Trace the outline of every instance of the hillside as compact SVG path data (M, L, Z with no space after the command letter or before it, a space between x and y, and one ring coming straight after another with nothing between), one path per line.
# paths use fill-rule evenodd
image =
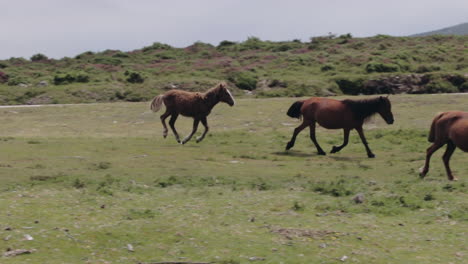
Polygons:
M285 42L271 42L252 37L243 42L223 41L217 46L199 42L185 48L175 48L158 42L138 50L127 52L108 50L101 52L85 52L72 58L50 59L44 54L36 54L29 59L15 58L0 61L0 104L30 104L135 101L147 101L157 94L169 89L176 88L194 91L202 91L222 80L228 80L236 95L263 97L351 94L468 92L467 76L468 72L468 36L393 37L382 35L369 38L354 38L348 34L337 37L329 36L311 38L310 42L291 41Z
M457 25L441 29L428 32L412 35L413 36L422 36L441 35L468 35L468 23L464 23Z

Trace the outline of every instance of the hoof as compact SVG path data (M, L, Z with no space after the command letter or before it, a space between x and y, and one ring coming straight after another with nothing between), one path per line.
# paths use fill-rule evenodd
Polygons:
M419 168L419 176L422 180L426 175L426 173L424 173L424 167L420 167L422 168Z
M287 150L291 149L294 145L294 143L288 142L286 148L285 149Z
M325 156L326 154L326 153L322 151L323 152L318 152L318 155L322 155Z
M337 147L333 146L332 151L331 149L330 153L335 153L339 151L340 149Z
M368 158L375 158L375 154L368 154Z

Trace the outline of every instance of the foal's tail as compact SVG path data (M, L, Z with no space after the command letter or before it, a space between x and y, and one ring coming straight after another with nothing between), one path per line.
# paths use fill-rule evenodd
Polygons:
M429 135L428 140L429 142L433 143L435 141L435 137L436 129L435 127L437 122L444 114L445 113L439 113L433 120L431 126Z
M297 118L300 119L302 114L301 112L301 108L304 102L305 101L296 101L296 102L292 104L290 108L288 109L287 114L289 116L293 118Z
M151 103L150 108L153 112L158 112L161 107L163 103L163 95L159 95L155 97L154 98Z

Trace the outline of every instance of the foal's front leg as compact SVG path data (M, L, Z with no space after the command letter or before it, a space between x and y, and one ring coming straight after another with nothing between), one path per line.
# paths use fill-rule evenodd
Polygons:
M196 118L194 118L193 129L191 133L180 143L183 144L184 144L189 141L196 132L198 127L199 122L200 120Z
M330 153L334 153L338 152L348 144L349 137L350 131L350 129L344 129L344 141L342 145L338 146L333 146L333 147Z
M205 129L202 135L201 136L197 138L196 142L198 143L202 141L209 130L209 128L206 117L201 118L200 120L202 123Z
M362 127L358 127L360 128L356 128L357 131L361 139L361 140L365 147L367 152L368 157L370 158L374 158L375 156L370 149L367 142L365 137L363 131Z

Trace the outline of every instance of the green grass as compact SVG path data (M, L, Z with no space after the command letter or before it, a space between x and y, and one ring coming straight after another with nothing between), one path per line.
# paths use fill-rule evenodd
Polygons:
M376 159L368 159L356 132L351 133L350 144L339 153L318 157L306 130L299 135L295 147L287 153L283 149L299 121L286 117L285 112L295 99L288 98L266 99L241 99L236 106L218 105L208 119L211 129L204 141L198 144L192 141L184 145L178 145L170 132L168 139L163 139L159 115L151 113L147 103L121 103L0 109L0 180L0 249L37 249L33 254L0 259L0 263L126 263L176 261L227 263L247 263L259 258L265 263L341 263L340 258L347 255L349 263L462 263L466 261L468 216L466 164L466 154L456 151L451 161L452 168L461 181L448 182L441 159L444 150L434 153L429 174L425 180L419 180L417 171L424 161L428 128L436 112L456 109L468 111L468 97L456 95L392 96L395 125L387 126L380 117L375 117L366 125L365 132ZM342 141L342 132L318 128L317 138L326 152ZM191 130L191 119L180 117L176 125L180 134L185 135ZM358 194L364 194L364 203L354 203L353 198ZM27 233L35 239L29 242L23 238ZM127 244L132 244L134 252L127 250Z

